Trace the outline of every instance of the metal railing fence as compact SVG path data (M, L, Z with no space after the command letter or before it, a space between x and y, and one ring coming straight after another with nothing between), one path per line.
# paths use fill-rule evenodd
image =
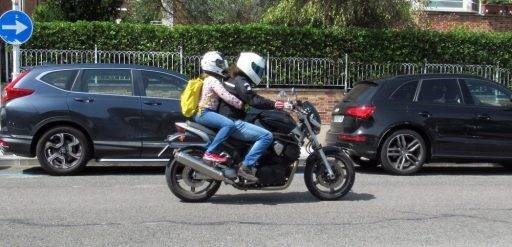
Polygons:
M336 87L350 89L354 82L366 79L405 74L446 73L456 73L477 75L503 84L512 88L512 70L495 65L436 64L432 63L365 63L350 61L348 54L339 59L322 58L284 57L274 57L266 53L267 65L267 73L263 81L267 87ZM200 55L184 55L181 48L175 52L118 51L86 50L63 50L21 49L21 67L48 64L89 63L112 63L135 64L159 67L179 72L188 76L194 76L200 73ZM2 63L4 74L0 79L9 78L12 67L9 50L5 50L5 59ZM236 56L227 57L230 63L235 63Z

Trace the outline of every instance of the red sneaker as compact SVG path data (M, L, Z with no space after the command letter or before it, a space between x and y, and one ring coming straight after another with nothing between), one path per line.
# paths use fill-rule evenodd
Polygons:
M223 163L227 161L227 157L223 156L219 155L221 154L210 153L206 152L203 157L203 159L209 161L219 163Z

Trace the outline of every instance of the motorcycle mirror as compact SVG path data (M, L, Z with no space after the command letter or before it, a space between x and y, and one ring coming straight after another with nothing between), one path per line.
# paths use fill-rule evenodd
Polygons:
M281 100L286 98L286 92L284 90L280 90L277 96L279 100L280 98Z
M297 100L297 93L295 87L292 87L291 92L294 99L295 100Z

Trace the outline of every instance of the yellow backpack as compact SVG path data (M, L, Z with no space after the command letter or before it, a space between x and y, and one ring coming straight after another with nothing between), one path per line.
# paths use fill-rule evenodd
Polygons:
M182 114L186 117L192 117L197 112L202 90L204 79L203 77L193 79L189 80L185 89L182 93L180 99L181 108Z

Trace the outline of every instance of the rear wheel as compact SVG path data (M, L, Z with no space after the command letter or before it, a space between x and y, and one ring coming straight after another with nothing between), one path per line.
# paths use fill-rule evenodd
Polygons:
M166 166L166 180L169 188L175 196L186 202L200 202L205 201L212 197L218 190L222 182L210 179L203 179L199 177L201 174L194 170L180 163L172 161ZM204 150L198 149L181 150L181 151L200 159L204 154Z
M355 179L355 170L351 159L346 155L335 153L337 154L326 154L328 162L334 174L334 178L329 178L326 167L320 158L310 164L306 164L304 175L305 182L308 189L314 196L321 200L336 200L341 198L347 194L353 186Z
M36 154L39 162L43 169L52 175L71 175L77 173L85 167L91 156L91 147L85 135L80 131L74 128L65 126L59 126L51 129L44 133L38 141L36 149Z
M410 130L398 130L387 137L382 147L380 154L382 165L388 172L398 175L406 175L414 173L421 169L425 162L427 153L427 150L425 142L421 135L414 131Z

